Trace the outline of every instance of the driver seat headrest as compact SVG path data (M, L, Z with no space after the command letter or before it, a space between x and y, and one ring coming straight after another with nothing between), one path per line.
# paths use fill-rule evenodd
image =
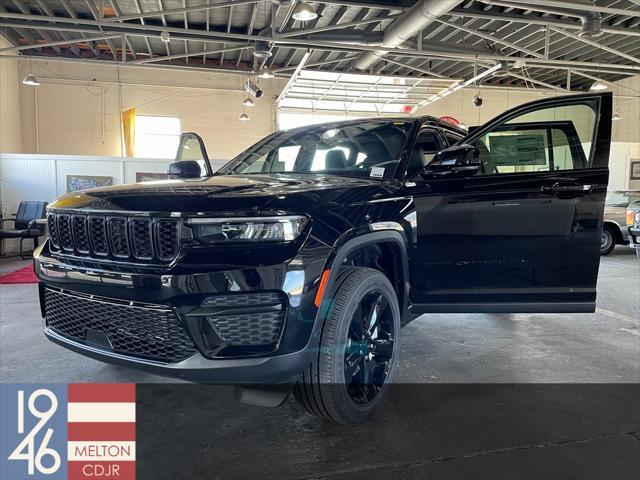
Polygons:
M346 157L343 150L337 149L327 151L325 159L325 169L342 169L346 168Z

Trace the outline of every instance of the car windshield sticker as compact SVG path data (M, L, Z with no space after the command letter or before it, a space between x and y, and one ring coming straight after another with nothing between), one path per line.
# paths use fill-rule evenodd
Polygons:
M372 168L370 172L370 177L375 178L383 178L384 176L385 168L381 167L372 167Z

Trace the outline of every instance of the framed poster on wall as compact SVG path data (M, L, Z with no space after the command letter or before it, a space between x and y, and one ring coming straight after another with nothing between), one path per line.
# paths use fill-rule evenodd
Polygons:
M630 179L633 180L640 180L640 160L638 160L632 159L630 163L631 168L630 169Z
M78 175L77 175L66 175L66 189L67 193L99 187L113 185L113 177L109 176Z

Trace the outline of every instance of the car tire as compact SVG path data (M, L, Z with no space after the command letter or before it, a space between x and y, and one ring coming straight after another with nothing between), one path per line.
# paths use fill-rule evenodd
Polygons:
M370 268L348 267L337 278L326 312L317 357L303 372L294 389L294 396L307 411L324 419L344 425L362 423L369 419L379 405L396 371L398 362L401 316L396 293L387 277L379 271Z
M606 224L603 228L602 236L601 240L600 253L603 256L607 255L611 253L615 247L616 243L616 233L612 227Z

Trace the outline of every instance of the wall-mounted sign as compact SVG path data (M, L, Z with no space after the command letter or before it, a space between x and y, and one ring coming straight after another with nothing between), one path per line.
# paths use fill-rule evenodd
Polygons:
M630 163L631 168L630 169L630 179L635 180L640 180L640 160L636 160L632 159Z
M113 185L113 177L109 176L78 175L67 175L66 180L67 192L73 192L99 187Z

